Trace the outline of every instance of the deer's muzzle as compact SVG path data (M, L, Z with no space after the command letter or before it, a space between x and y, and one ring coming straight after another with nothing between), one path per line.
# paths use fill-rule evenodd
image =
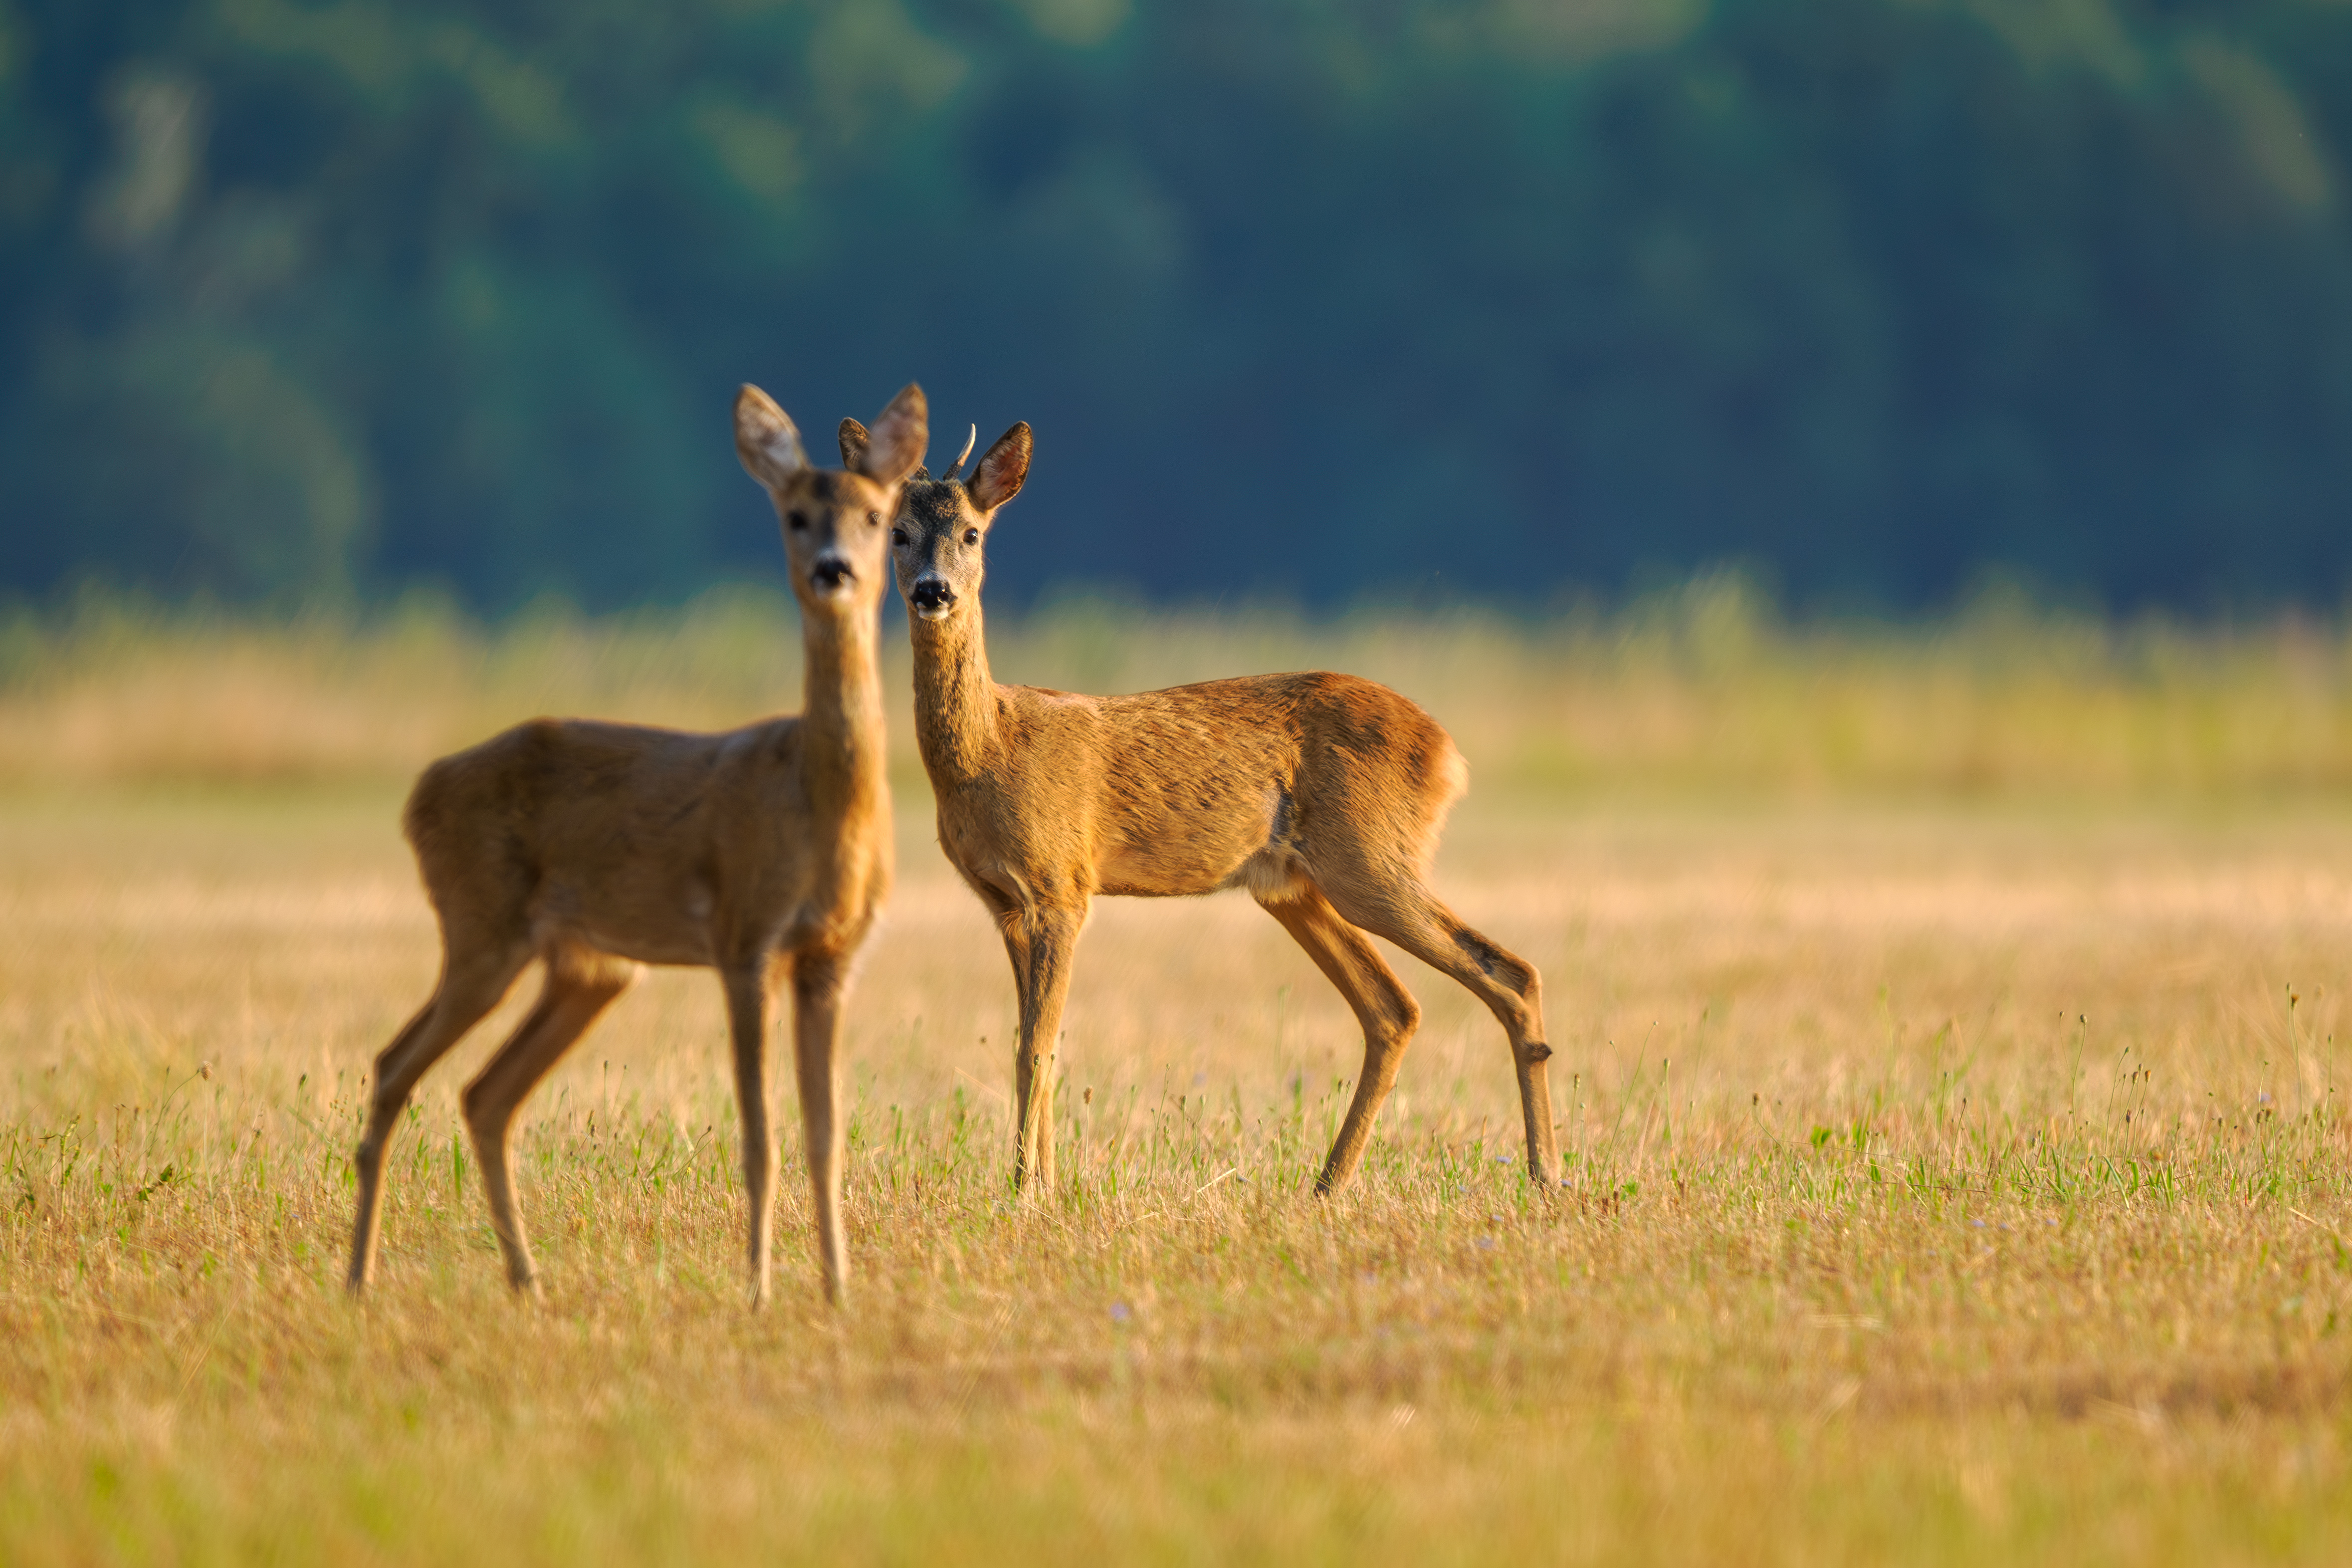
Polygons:
M818 557L811 568L811 583L817 592L829 596L842 592L855 578L855 572L847 562L836 554L827 553Z
M953 590L942 577L928 574L918 578L908 593L909 601L919 616L925 620L937 619L945 615L954 603L955 595Z

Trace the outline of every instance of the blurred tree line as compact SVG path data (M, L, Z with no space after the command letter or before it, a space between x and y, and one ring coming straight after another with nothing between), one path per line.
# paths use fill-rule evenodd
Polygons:
M841 414L869 415L910 376L931 391L938 448L1026 417L1040 432L1034 484L999 534L996 595L1017 601L1055 579L1124 583L1153 595L1470 596L1525 604L1727 560L1751 563L1799 604L1933 605L2000 568L2119 605L2336 603L2352 573L2352 7L2338 0L0 0L0 590L38 597L88 579L259 603L442 586L485 610L558 593L593 605L684 596L714 579L774 570L773 524L733 463L725 418L736 382L767 384L821 448Z

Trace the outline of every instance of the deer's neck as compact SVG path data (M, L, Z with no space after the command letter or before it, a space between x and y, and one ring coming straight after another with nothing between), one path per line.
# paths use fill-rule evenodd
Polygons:
M801 720L805 782L811 801L821 810L846 815L870 809L887 788L883 691L878 659L878 611L839 617L804 616L804 702Z
M990 766L999 744L996 689L987 661L981 608L976 600L966 614L947 622L929 622L911 616L919 745L926 768L937 788L971 780Z

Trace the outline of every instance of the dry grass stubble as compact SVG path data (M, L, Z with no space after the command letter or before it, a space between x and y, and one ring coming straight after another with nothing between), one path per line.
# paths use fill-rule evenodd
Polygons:
M1428 1015L1357 1189L1330 1204L1306 1195L1359 1055L1350 1018L1281 931L1244 900L1104 905L1084 944L1062 1063L1065 1190L1035 1208L1007 1197L1009 982L987 924L929 847L923 802L901 798L903 886L857 989L851 1025L853 1307L820 1308L796 1190L780 1215L780 1310L742 1312L733 1128L717 988L707 973L661 973L620 1005L534 1100L521 1148L550 1300L534 1312L507 1299L454 1101L498 1020L432 1075L393 1159L383 1283L362 1309L339 1292L357 1101L368 1059L429 988L436 947L383 790L18 795L0 818L0 1555L11 1561L554 1558L682 1561L760 1552L863 1561L1214 1557L1769 1561L2340 1558L2352 1541L2345 1494L2352 1237L2335 1046L2352 923L2352 820L2315 812L1514 808L1474 795L1450 837L1440 880L1465 913L1544 968L1570 1173L1558 1201L1525 1188L1507 1054L1491 1019L1434 974L1398 961Z

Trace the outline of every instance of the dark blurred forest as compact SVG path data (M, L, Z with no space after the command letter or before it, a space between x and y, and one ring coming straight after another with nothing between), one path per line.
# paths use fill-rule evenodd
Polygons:
M1528 607L1736 562L1798 605L1932 608L2004 572L2111 608L2337 607L2352 577L2352 6L2342 0L0 0L0 594L39 602L92 582L238 603L371 602L425 586L491 614L548 594L598 606L670 599L777 565L773 521L733 460L726 415L737 382L766 384L823 449L841 415L870 416L909 377L932 394L935 447L1033 421L1038 464L993 552L992 603L1087 581L1160 598L1474 599Z

